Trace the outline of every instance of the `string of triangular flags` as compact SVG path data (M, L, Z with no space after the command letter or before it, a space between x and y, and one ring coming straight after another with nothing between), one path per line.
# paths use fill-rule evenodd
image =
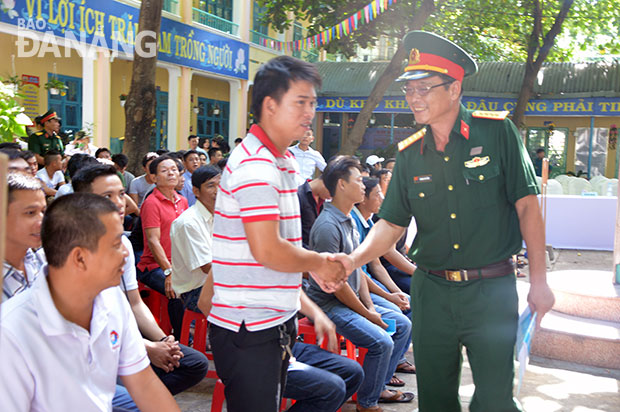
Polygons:
M334 39L338 39L347 36L357 29L361 25L368 23L387 10L387 8L398 0L372 0L370 3L355 13L351 15L336 25L319 33L304 39L286 42L264 38L259 38L259 44L265 47L268 47L278 51L290 52L305 49L312 49L325 46Z

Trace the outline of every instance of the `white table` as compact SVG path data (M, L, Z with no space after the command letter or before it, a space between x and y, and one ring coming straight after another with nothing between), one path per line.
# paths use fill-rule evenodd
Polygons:
M613 250L617 202L617 197L594 196L547 195L546 231L546 243L560 249Z

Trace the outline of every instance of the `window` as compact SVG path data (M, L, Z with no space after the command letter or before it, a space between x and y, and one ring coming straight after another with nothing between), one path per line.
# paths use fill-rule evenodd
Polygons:
M223 135L226 139L228 134L229 112L229 102L198 97L198 105L199 111L197 117L197 134L199 137L203 137L211 139L216 135Z
M153 120L154 126L150 139L149 146L149 151L154 151L160 149L167 149L167 129L168 107L168 93L157 90L156 93L156 100L155 119Z
M568 128L556 128L552 130L548 128L528 128L526 138L526 148L534 164L536 157L536 151L539 147L544 149L551 168L549 177L552 178L566 172L566 144L569 131Z
M52 95L48 90L48 104L49 108L53 109L62 120L61 132L69 133L78 131L82 129L82 79L75 77L59 75L48 73L48 79L55 77L66 85L68 89L57 95Z

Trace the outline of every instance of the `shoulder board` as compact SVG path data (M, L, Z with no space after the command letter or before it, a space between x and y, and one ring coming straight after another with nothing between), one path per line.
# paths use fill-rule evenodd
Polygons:
M475 111L473 112L472 113L472 117L477 118L496 120L503 120L508 116L509 112L507 111Z
M426 133L426 128L424 128L398 143L398 151L402 151L423 137Z
M38 136L44 135L45 133L45 131L43 130L41 130L34 133L34 134Z

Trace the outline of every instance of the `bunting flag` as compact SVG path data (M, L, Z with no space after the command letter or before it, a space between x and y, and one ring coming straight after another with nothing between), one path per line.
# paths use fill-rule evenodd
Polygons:
M358 29L362 24L367 24L384 12L388 11L389 6L393 5L398 0L373 0L359 10L330 28L301 40L295 40L288 42L284 42L275 40L259 39L259 44L264 47L271 48L278 51L290 52L323 47L330 43L334 38L338 39L349 35Z

